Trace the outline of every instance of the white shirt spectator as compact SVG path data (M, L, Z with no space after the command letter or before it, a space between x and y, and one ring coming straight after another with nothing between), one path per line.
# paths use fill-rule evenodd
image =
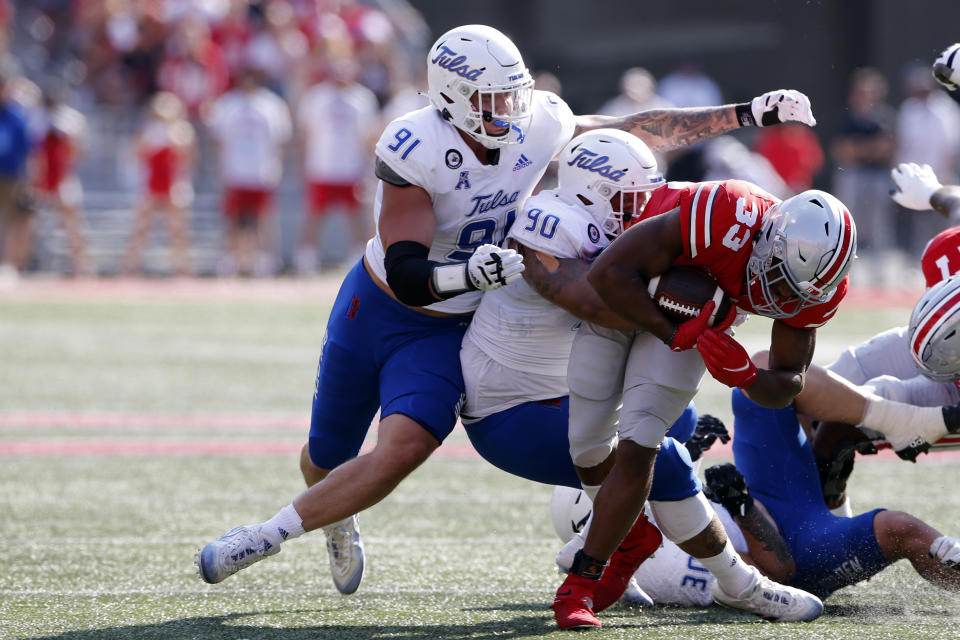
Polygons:
M957 175L957 154L960 149L960 108L950 97L940 90L932 90L925 99L921 97L912 97L905 100L900 108L897 120L897 150L895 156L895 163L912 162L931 165L935 173L944 183L953 182Z
M356 183L370 172L373 154L373 143L380 127L380 117L377 99L372 91L357 83L342 86L332 82L325 82L313 86L304 93L297 111L297 125L305 134L305 177L311 182L343 184Z
M684 66L661 79L657 89L658 94L676 107L690 107L716 105L723 103L721 92L715 81L694 66Z
M269 90L258 88L249 92L234 90L225 94L213 104L208 121L212 133L220 145L220 162L221 178L226 186L265 189L274 189L282 177L282 149L292 136L291 118L286 103L278 96Z

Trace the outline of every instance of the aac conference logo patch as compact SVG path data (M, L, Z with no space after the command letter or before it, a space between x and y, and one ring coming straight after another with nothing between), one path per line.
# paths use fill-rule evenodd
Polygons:
M449 149L446 153L445 160L446 166L451 169L458 169L462 164L463 158L460 152L455 149Z

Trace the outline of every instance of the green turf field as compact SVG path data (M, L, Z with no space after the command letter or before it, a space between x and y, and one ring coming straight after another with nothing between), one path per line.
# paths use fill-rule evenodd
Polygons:
M556 630L548 605L560 580L552 565L559 544L549 520L550 488L505 475L476 457L439 456L427 462L388 499L361 515L369 570L357 595L341 597L330 583L322 534L309 534L284 546L283 552L214 587L196 578L193 560L197 547L231 526L268 518L302 489L295 453L306 432L315 365L329 300L306 296L267 301L142 301L6 298L0 294L0 542L5 550L0 571L0 638L62 638L73 640L144 638L198 638L304 640L318 638L517 638L570 637ZM960 598L928 586L902 562L867 583L840 592L828 600L825 615L811 624L774 625L728 610L608 610L596 638L960 638ZM940 453L916 464L867 460L859 463L851 491L856 510L882 505L911 511L947 533L960 533L960 463ZM846 310L821 333L817 361L828 362L844 345L905 320L907 309L872 312ZM700 410L729 417L722 388L710 382L701 394ZM738 333L750 348L763 348L768 325L754 319ZM462 431L456 431L450 444L465 444ZM247 451L230 456L227 444Z

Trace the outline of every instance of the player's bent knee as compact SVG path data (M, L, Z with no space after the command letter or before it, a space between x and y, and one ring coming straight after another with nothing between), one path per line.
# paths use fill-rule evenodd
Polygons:
M678 501L650 501L650 506L658 525L662 532L668 539L677 544L681 544L691 539L705 529L713 519L715 512L701 491L694 496Z
M614 449L612 441L608 444L597 446L584 445L583 448L575 447L573 440L571 440L571 457L575 466L585 469L593 468L599 465L603 462L610 456Z

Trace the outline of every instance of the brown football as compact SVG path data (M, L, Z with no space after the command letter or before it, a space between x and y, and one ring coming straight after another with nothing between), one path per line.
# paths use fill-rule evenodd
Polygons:
M664 273L650 280L648 290L652 298L664 314L674 322L678 324L697 316L708 301L714 300L717 306L711 316L709 325L713 326L718 320L725 318L733 302L719 286L713 276L704 269L691 266L673 266Z

